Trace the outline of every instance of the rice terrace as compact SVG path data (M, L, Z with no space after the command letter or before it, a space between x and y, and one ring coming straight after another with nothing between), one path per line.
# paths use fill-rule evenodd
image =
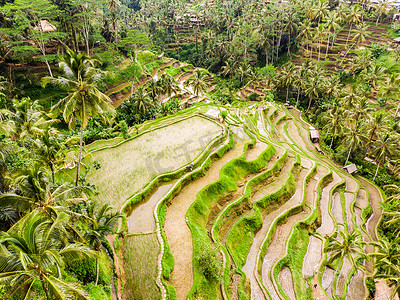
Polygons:
M377 300L400 299L400 2L393 0L300 0L280 1L228 0L0 0L0 300L310 300Z

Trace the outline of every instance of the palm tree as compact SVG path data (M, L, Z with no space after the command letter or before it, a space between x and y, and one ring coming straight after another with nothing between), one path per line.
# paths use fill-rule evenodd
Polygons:
M388 129L388 124L387 126L388 121L388 117L384 111L377 111L367 123L364 123L365 130L367 133L368 138L369 142L371 142L375 139L377 138L377 134L381 132L386 132Z
M316 29L315 35L318 40L319 40L318 45L318 61L320 61L321 47L322 41L325 36L326 32L325 30L325 26L323 24L319 24L317 28Z
M291 86L295 79L295 68L293 64L291 63L288 64L282 67L280 74L280 85L286 87L286 101L288 101L288 97L289 91L290 86Z
M378 139L374 142L372 143L373 149L371 152L371 155L375 156L375 161L377 165L376 171L373 179L374 181L377 175L378 171L378 170L381 164L384 165L385 161L386 161L387 157L395 157L400 154L399 150L398 149L400 145L399 146L399 141L388 133L384 133L386 134L380 134L378 135Z
M360 44L365 42L366 41L366 37L370 35L370 33L368 30L369 26L364 23L360 23L362 24L357 24L355 34L352 40L354 42L349 48L345 54L342 61L344 60L344 59L355 44L359 45Z
M89 206L87 210L87 216L85 217L85 221L88 222L88 229L85 234L85 239L93 248L98 254L103 247L106 251L110 248L106 237L116 233L119 218L124 218L124 215L118 212L112 212L112 207L107 204L100 207L98 203L92 202ZM96 275L95 286L97 285L99 277L99 257L97 254L96 259ZM108 254L112 257L112 252Z
M208 85L205 81L208 77L206 73L200 69L196 69L193 76L187 79L184 84L187 86L191 85L196 96L197 98L199 94L199 93L203 93L207 90Z
M127 100L133 103L134 109L137 113L141 113L139 114L145 115L151 107L155 106L154 105L151 100L149 95L145 92L143 85L136 90L136 92Z
M52 175L52 181L55 185L55 171L56 167L61 160L66 156L63 151L65 148L55 129L50 128L45 131L41 137L41 139L37 139L34 143L34 148L38 158L38 161L42 162L49 167Z
M314 97L318 97L320 91L321 83L321 79L317 76L313 76L311 74L306 83L305 93L309 98L308 109L307 107L306 113L308 112L310 108Z
M350 9L347 16L347 23L351 25L350 26L347 39L345 48L347 49L347 45L349 40L352 28L353 23L356 24L360 21L361 12L360 11L358 7L359 6L353 5Z
M349 110L353 109L358 102L360 98L359 92L356 86L356 85L353 84L350 88L345 91L345 94L343 98L343 102L342 102L344 107Z
M331 263L336 260L339 260L339 262L343 262L343 259L347 258L351 263L354 268L357 269L356 260L365 256L363 249L363 245L365 244L362 240L362 236L359 231L354 231L350 233L346 230L345 232L341 230L339 233L340 237L329 241L329 244L325 247L325 252L330 253L330 258L328 262Z
M342 114L341 110L336 110L333 113L329 112L324 116L324 120L327 122L323 128L323 130L327 130L327 136L330 130L332 135L331 141L329 147L332 148L333 142L335 137L343 132L342 118Z
M26 299L32 297L32 288L36 282L40 283L47 300L54 299L62 300L71 298L78 299L89 299L84 292L80 290L70 283L62 280L60 268L68 261L79 260L86 257L91 257L92 253L88 247L82 244L76 243L69 243L66 234L65 226L70 218L64 213L57 214L54 219L50 219L44 214L39 211L35 211L27 215L6 232L2 233L0 237L0 283L4 284L10 288L9 294L12 298L15 295L21 295ZM55 267L58 271L58 276L55 276L52 270Z
M323 81L323 88L328 97L329 102L331 102L332 98L332 96L337 97L340 95L340 92L342 88L342 86L340 82L340 78L339 75L332 75Z
M399 244L400 240L398 238L390 241L385 238L381 238L378 242L371 242L370 244L374 247L375 251L369 254L370 257L375 259L374 265L374 269L378 270L379 269L383 270L383 274L393 274L393 267L399 264L400 260L400 249Z
M47 208L51 209L65 204L82 200L93 194L93 190L89 187L75 186L71 186L70 183L65 183L52 190L48 183L48 179L40 164L35 164L34 166L21 172L20 176L15 179L16 188L15 193L10 192L8 193L0 194L0 207L11 207L20 212L27 212L38 209L44 212Z
M322 21L325 17L328 11L328 1L323 0L319 0L316 4L316 5L313 9L312 14L313 12L313 17L314 21L316 18L318 21L318 26L320 25L321 19Z
M350 157L351 152L355 150L359 145L367 140L367 137L360 131L360 127L356 123L353 127L349 128L349 129L345 135L345 137L344 142L348 144L349 150L347 158L345 163L344 166L346 166L348 161Z
M384 186L385 190L390 196L386 198L386 202L399 202L400 200L400 188L398 185L392 184L393 185L388 185Z
M377 87L381 82L381 81L385 79L385 76L386 68L383 67L375 63L371 65L371 66L368 70L364 76L364 78L365 82L369 84L375 89L377 89Z
M296 12L292 14L289 14L284 29L287 33L289 38L288 45L288 55L290 56L291 38L291 34L295 33L297 29L298 26L297 25L298 20Z
M367 98L362 98L361 100L357 102L353 110L351 110L349 116L354 120L356 124L361 120L368 120L370 115L369 115L372 110L372 108L370 102Z
M146 88L148 95L152 98L153 102L156 102L157 97L159 96L162 90L161 84L160 86L161 80L160 82L153 80L152 80L147 84L147 88Z
M177 86L176 81L172 76L165 74L163 74L160 79L160 83L161 89L169 96L167 97L171 97L172 93L176 93L179 89L178 84Z
M13 99L13 105L15 112L8 111L7 113L13 122L14 126L13 130L15 135L14 139L20 139L24 140L36 137L44 133L45 129L49 126L57 122L57 120L47 120L43 111L43 109L38 100L33 101L29 98L25 98L19 99Z
M304 43L308 44L307 45L307 53L309 53L309 44L312 37L312 30L311 23L310 19L305 19L303 23L302 22L299 31L298 38L305 41Z
M78 185L83 145L83 130L87 125L90 119L98 115L105 121L109 121L109 116L106 112L113 112L110 98L98 90L96 85L100 78L102 73L94 67L96 60L91 59L86 53L76 53L67 49L67 54L63 56L59 65L65 74L65 77L60 77L56 78L50 77L44 77L42 81L45 87L49 82L63 88L70 93L51 108L54 112L63 111L63 119L67 122L70 129L75 129L77 121L80 121L80 144L75 185Z
M221 69L223 75L226 76L229 74L231 80L235 73L236 67L236 63L232 56L225 62L225 64Z
M376 6L376 12L378 15L378 19L377 17L376 24L374 25L378 26L378 23L380 18L382 14L390 9L389 2L386 0L381 0Z
M329 38L332 31L333 29L333 34L336 35L336 30L340 27L338 23L338 18L336 12L331 11L328 15L327 14L325 26L327 39L327 44L325 56L325 60L327 58L329 46ZM333 47L333 42L332 45Z

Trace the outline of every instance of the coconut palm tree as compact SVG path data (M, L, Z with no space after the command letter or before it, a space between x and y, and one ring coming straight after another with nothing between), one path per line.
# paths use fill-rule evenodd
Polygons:
M353 110L350 111L349 116L349 117L353 119L356 124L361 120L365 121L368 120L372 109L370 102L367 98L361 98L361 100L357 102Z
M362 236L360 232L355 230L350 233L347 230L343 231L341 230L339 233L340 238L335 238L330 240L324 251L331 254L328 262L331 263L336 260L340 260L338 261L341 262L346 258L349 260L354 268L357 269L356 260L359 258L364 258L365 254L363 250L363 245L365 244L362 240Z
M333 29L333 35L336 35L336 29L337 31L340 27L339 23L338 25L338 20L337 13L333 11L329 12L326 18L325 26L327 41L327 45L326 49L325 58L327 58L329 46L329 38ZM332 45L333 47L333 42Z
M197 98L199 94L199 93L203 93L207 90L208 85L205 80L209 77L208 76L205 72L200 69L196 69L193 76L187 79L184 83L187 86L191 85L196 96Z
M118 220L125 217L119 212L112 212L112 207L106 203L102 206L95 202L91 202L87 210L87 215L85 216L85 220L88 224L88 228L84 236L88 244L91 245L96 253L100 252L103 247L106 250L110 248L107 240L107 236L110 235L115 234L118 226ZM99 254L96 257L96 275L95 286L97 285L99 277ZM114 254L108 253L110 257Z
M375 139L376 139L378 134L384 132L385 132L389 129L388 124L388 118L387 114L383 111L378 111L374 114L373 114L369 121L370 122L363 123L364 127L364 130L367 132L368 140L370 143Z
M377 89L379 84L386 78L385 74L387 69L375 63L370 66L370 68L366 71L362 71L364 72L363 76L364 81L372 86L375 90Z
M232 56L225 62L225 64L221 69L223 75L227 77L228 73L231 80L234 75L236 70L236 63Z
M74 285L62 279L60 268L69 262L86 258L91 257L93 253L87 246L77 243L69 243L66 234L65 226L70 218L64 213L57 214L52 220L47 215L39 211L34 211L19 221L11 228L7 232L3 232L0 236L0 283L9 287L8 292L11 298L15 295L20 295L25 299L30 299L33 295L34 288L35 283L39 283L43 290L46 300L55 299L61 300L73 298L76 299L89 299L84 292L80 290ZM53 267L58 269L57 276L52 272Z
M56 130L52 128L48 128L40 137L40 139L35 140L34 145L33 143L35 153L38 161L42 162L49 167L52 175L52 181L55 185L55 170L58 164L65 156L64 150L66 146L61 141L59 134Z
M399 238L394 239L390 241L383 237L377 242L371 242L370 244L374 247L375 251L369 254L370 257L374 259L374 269L381 269L385 275L394 273L393 267L400 263L400 249L399 242L400 242Z
M288 101L289 88L293 83L295 79L295 66L291 63L288 64L282 67L279 80L281 86L286 87L286 101Z
M348 35L345 48L347 49L347 47L351 32L353 23L354 24L358 24L360 20L361 13L358 6L354 5L353 5L348 12L347 19L347 23L350 24Z
M149 96L152 98L153 102L156 102L157 97L161 94L162 90L161 84L160 86L161 81L159 82L154 80L150 80L150 81L147 85L146 89Z
M328 99L330 103L332 99L332 97L338 97L340 94L341 89L342 91L342 84L340 83L340 79L339 75L331 75L331 76L323 80L323 86L324 92L328 95Z
M332 136L330 144L330 146L328 147L332 148L333 142L335 137L339 135L343 132L343 128L342 119L343 121L342 115L342 111L338 109L333 112L333 113L329 112L325 115L323 119L327 122L323 128L323 130L327 130L327 136L330 130Z
M15 193L11 192L0 194L0 207L11 207L23 213L38 209L44 211L48 208L57 207L69 203L79 201L83 199L87 199L87 196L93 195L93 191L90 187L82 186L71 186L70 183L65 183L59 186L55 189L52 189L49 184L48 179L44 171L42 166L37 163L33 167L21 171L19 176L15 180Z
M167 74L163 74L160 79L160 85L163 92L167 94L168 97L171 97L172 93L175 93L180 90L176 82L176 81L172 76Z
M378 23L380 18L383 13L388 11L390 8L389 2L386 0L380 0L376 5L376 12L378 15L378 19L377 17L376 24L374 25L378 26Z
M131 97L127 100L134 104L133 105L135 111L140 114L145 115L148 111L150 108L154 107L154 105L151 100L149 95L146 93L145 89L143 86L139 87Z
M85 53L76 53L67 49L67 54L61 58L59 65L66 76L57 78L49 77L43 77L42 82L44 87L49 83L59 86L66 90L69 94L52 107L52 111L57 112L62 111L64 120L68 125L71 130L75 129L78 120L80 123L80 146L78 158L76 178L75 185L78 185L83 145L83 131L90 119L97 115L104 121L109 121L110 113L114 113L110 98L100 91L96 86L102 75L101 71L94 67L96 60L92 59Z
M346 166L350 157L351 152L355 150L358 146L367 140L367 137L362 133L358 124L353 125L355 126L350 127L347 131L345 135L344 142L348 144L349 150L347 158L345 163L344 166Z
M321 48L322 40L324 39L326 32L324 24L319 24L317 28L316 27L315 35L318 40L319 40L318 45L318 61L320 61Z
M398 140L392 136L388 133L378 134L378 139L372 143L373 149L370 154L375 157L375 161L377 165L376 171L373 180L377 177L378 170L381 164L384 165L387 158L396 157L400 154L399 150L398 150L400 145Z
M298 24L298 18L296 13L291 13L293 14L289 14L285 25L284 29L288 35L289 40L288 41L288 47L287 52L288 50L288 54L290 57L291 38L292 33L296 33L298 27L297 22Z
M345 58L354 45L358 45L365 42L368 35L369 36L370 35L370 31L368 31L369 26L367 24L363 23L356 25L356 29L355 34L352 40L354 42L348 49L343 58L342 63Z
M351 110L355 107L356 103L358 103L360 98L359 91L357 88L358 87L354 84L349 88L351 89L346 89L344 93L343 102L342 100L343 105L346 109L350 111Z
M318 26L319 26L321 21L324 19L328 12L328 1L324 0L319 0L313 8L312 12L313 18L314 20L318 20Z
M320 91L321 85L321 78L318 76L313 76L313 74L310 74L310 76L308 79L308 80L305 85L306 86L305 91L306 96L310 97L309 98L309 101L306 113L308 112L310 108L314 97L318 97Z
M312 38L312 28L310 19L305 19L303 23L301 23L301 25L299 29L298 37L299 39L305 41L302 43L306 43L307 46L306 51L307 49L307 53L309 53L309 45Z
M385 190L390 196L389 196L386 198L386 202L392 202L390 203L396 202L400 202L400 186L393 184L392 185L388 185L384 186Z

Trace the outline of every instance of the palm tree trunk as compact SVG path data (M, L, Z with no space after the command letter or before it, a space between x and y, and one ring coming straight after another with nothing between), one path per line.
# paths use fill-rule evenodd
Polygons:
M291 36L289 32L289 36L288 49L288 54L291 58L290 52L290 48Z
M397 117L398 112L400 108L400 100L399 103L395 113L395 117Z
M286 103L288 100L289 86L288 84L287 88L286 99Z
M99 277L99 259L97 254L96 257L96 278L94 286L97 286Z
M309 109L310 109L313 98L311 94L308 106L306 113L308 113Z
M54 173L54 167L52 163L50 163L50 167L52 175L52 181L54 186L55 182L55 173L54 175L55 171Z
M41 273L40 278L40 279L42 286L43 290L45 294L46 300L49 300L50 299L47 287L44 280L44 277Z
M375 174L373 178L373 180L374 182L377 175L379 167L379 163L378 162Z
M298 88L297 98L296 105L296 109L298 106L300 92L300 88Z
M376 23L375 27L376 26L378 26L379 18L380 18L380 14L379 13Z
M348 36L346 42L345 48L347 48L348 43L351 31L352 27L352 23L350 23L350 26Z
M327 45L325 57L326 60L328 52L329 46L329 34L328 32Z
M333 142L334 138L334 135L332 135L332 137L330 145L330 149L332 149Z
M320 60L321 46L322 40L320 39L318 47L319 51L318 56L318 63Z
M353 142L351 142L348 154L346 161L344 165L345 167L347 164L351 153Z
M83 141L83 125L81 122L80 135L80 148L78 158L77 171L75 185L78 186L79 180L79 175L81 160L82 151Z

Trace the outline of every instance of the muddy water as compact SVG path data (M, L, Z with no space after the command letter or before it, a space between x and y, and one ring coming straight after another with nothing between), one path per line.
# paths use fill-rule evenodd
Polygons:
M313 276L318 270L319 264L322 257L322 249L323 245L322 240L316 237L312 236L310 236L307 252L304 258L303 263L303 271L302 269L303 277L305 278Z
M343 211L342 207L340 195L338 192L337 192L333 194L332 199L332 214L336 220L337 223L345 224L344 223Z
M286 223L277 227L263 261L262 270L262 280L266 288L270 293L273 299L280 299L276 292L270 276L271 269L274 263L285 254L286 247L286 241L291 229L292 225L299 220L306 217L308 212L302 212L288 218ZM276 210L267 215L264 220L261 230L256 235L254 240L261 239L266 236L267 228L269 232L271 226L276 218L284 212L289 210L295 206L299 205L302 201L303 195L303 186L305 177L310 170L308 169L303 169L300 173L297 179L296 191L293 196ZM256 262L247 261L243 271L250 277L249 271L254 270Z
M151 196L146 202L140 205L132 211L130 215L127 217L128 233L143 233L155 231L156 227L153 213L156 205L160 199L165 196L176 181L175 180L160 186Z
M344 294L343 293L345 289L346 284L349 278L349 275L352 269L352 266L350 262L347 258L345 258L337 280L336 291L336 293L339 297Z
M345 299L348 300L356 300L365 299L366 295L366 293L364 285L364 275L359 269L352 277L352 278L349 285L347 294Z
M219 171L226 163L242 154L243 152L244 141L239 143L235 143L235 146L220 159L212 164L204 177L200 178L183 188L179 195L173 199L171 205L167 208L164 228L170 248L175 260L175 266L170 278L170 284L176 288L177 299L185 299L193 283L192 256L192 239L190 230L186 224L185 215L190 206L196 199L198 192L207 185L215 181L219 178Z
M278 276L278 278L279 282L283 289L285 293L289 298L291 300L296 300L296 296L294 290L293 280L291 271L288 267L284 267L280 272Z
M332 234L335 229L334 223L331 217L328 212L329 208L329 195L331 190L334 186L342 181L342 178L335 172L333 172L333 181L326 186L322 191L320 202L320 206L322 222L320 227L316 231L323 236Z
M382 213L380 208L379 207L379 203L383 201L382 200L379 192L377 188L373 185L361 177L358 176L357 178L361 183L366 190L368 190L369 194L369 199L373 214L371 216L368 220L366 225L368 232L371 236L373 240L376 240L377 238L375 233L375 229L380 218Z
M345 195L346 203L346 219L349 233L353 231L353 223L352 219L353 215L351 208L351 204L354 200L354 194L352 193L345 192L344 195Z
M330 268L326 268L323 274L322 279L322 286L323 288L327 293L330 298L333 298L333 283L335 271L334 270Z

